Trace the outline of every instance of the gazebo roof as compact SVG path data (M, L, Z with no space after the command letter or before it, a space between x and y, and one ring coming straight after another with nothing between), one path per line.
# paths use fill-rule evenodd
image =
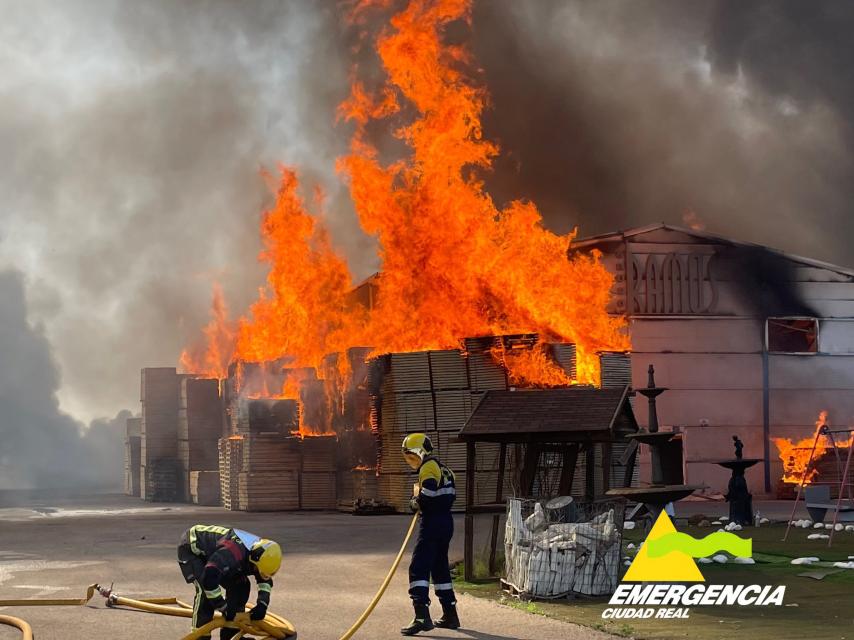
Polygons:
M638 431L638 426L628 398L629 386L618 388L600 388L578 387L562 389L505 391L495 390L486 392L460 431L459 438L468 441L527 442L533 440L548 442L568 442L613 440Z

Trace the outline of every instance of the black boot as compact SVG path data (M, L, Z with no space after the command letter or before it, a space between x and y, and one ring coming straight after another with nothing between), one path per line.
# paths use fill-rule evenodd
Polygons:
M439 628L454 629L460 628L460 623L455 604L456 603L447 605L443 603L442 606L443 614L441 618L435 622L435 627Z
M401 629L401 635L410 636L423 632L432 630L434 626L430 616L429 607L426 605L414 604L415 616L413 620L408 626Z

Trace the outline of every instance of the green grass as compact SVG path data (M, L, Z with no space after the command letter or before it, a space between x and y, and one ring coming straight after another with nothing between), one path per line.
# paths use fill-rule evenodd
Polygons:
M739 636L748 640L809 640L854 639L854 609L850 605L854 598L854 570L843 570L818 581L797 575L820 567L791 565L791 558L816 555L827 565L854 556L854 534L844 532L836 534L832 548L828 548L826 540L811 541L805 538L814 530L793 529L787 542L782 542L785 526L776 525L757 528L747 527L737 534L752 538L754 565L724 564L704 564L700 566L708 584L752 584L787 585L784 607L691 607L689 620L602 620L601 615L608 599L579 599L558 601L521 602L502 593L497 581L473 585L457 580L457 588L476 597L488 598L524 611L580 624L618 636L652 640L687 638L691 640L718 640ZM717 529L685 526L678 529L701 538ZM627 530L624 543L642 541L645 533Z

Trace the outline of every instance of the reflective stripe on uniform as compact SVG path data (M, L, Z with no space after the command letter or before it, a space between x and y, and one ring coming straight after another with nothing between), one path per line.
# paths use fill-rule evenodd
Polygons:
M420 493L428 497L435 497L443 495L456 495L455 487L445 487L441 489L436 490L432 490L422 487Z
M435 591L440 591L453 590L453 584L451 583L443 583L439 584L435 584L434 587Z
M422 587L429 588L429 581L425 580L418 580L410 582L409 587L410 589L418 587Z
M213 600L223 597L223 590L219 585L214 589L209 591L207 590L204 591L205 595L208 599Z
M189 541L191 551L196 555L202 555L201 551L198 547L197 542L197 533L202 532L208 532L215 533L219 535L225 535L228 531L228 529L224 527L215 525L196 525L190 528Z
M270 584L266 583L259 583L257 587L259 592L266 592L270 593L272 588Z
M194 581L195 593L192 620L192 626L193 630L197 629L198 627L197 621L198 617L199 609L201 603L202 589L199 583Z

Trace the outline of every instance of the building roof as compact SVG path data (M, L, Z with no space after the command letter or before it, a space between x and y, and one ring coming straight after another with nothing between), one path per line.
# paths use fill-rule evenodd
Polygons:
M629 390L628 386L620 388L574 388L541 390L487 391L460 431L459 437L464 440L503 441L526 441L532 438L549 442L596 440L607 440L637 431L638 427L628 398Z
M719 244L724 244L732 246L759 249L808 266L825 269L848 276L854 277L854 269L840 266L789 253L759 244L736 240L702 230L680 227L659 222L648 225L584 238L572 243L570 251L592 247L601 244L631 240L633 237L661 230L676 232L702 240Z

